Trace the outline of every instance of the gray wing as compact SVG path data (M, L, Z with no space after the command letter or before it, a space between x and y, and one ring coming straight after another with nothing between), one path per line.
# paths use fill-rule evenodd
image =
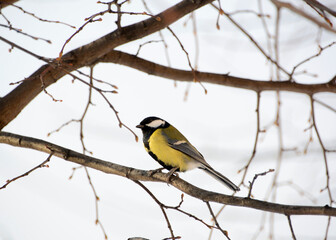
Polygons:
M209 167L210 167L208 163L205 160L201 153L197 151L198 150L187 141L183 140L178 141L169 139L168 142L169 146L174 149L179 151L189 156L198 162L202 165Z
M186 140L181 140L179 141L166 138L170 147L183 153L189 156L199 163L201 163L200 164L199 168L205 171L212 176L223 183L228 187L234 191L238 191L240 190L238 186L237 186L233 183L227 178L223 175L212 168L205 160L201 153L197 151L197 149L193 146Z

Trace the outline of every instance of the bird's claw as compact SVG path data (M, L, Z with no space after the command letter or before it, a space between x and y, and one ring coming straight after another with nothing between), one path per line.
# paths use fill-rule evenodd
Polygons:
M178 167L176 167L172 168L167 174L166 181L168 184L171 180L171 178L174 174L176 177L179 177L178 173L176 172L178 169Z
M156 169L147 171L149 172L149 176L152 177L155 173L159 173L160 172L161 173L164 168L160 168Z

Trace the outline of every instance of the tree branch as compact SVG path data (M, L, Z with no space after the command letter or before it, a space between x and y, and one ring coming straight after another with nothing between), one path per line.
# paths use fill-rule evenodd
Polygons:
M154 16L134 24L120 28L86 45L84 45L63 55L61 59L54 59L51 65L47 64L41 67L12 91L4 97L0 99L0 130L15 118L29 102L35 98L43 89L41 86L41 78L45 88L54 83L69 72L85 66L91 66L97 59L106 54L116 47L141 38L163 29L186 15L214 0L203 0L197 1L183 0L177 4Z
M231 87L241 88L258 92L265 91L287 91L300 93L304 93L309 95L320 92L329 92L336 93L336 85L330 83L328 79L326 83L318 84L302 84L289 81L271 81L255 80L231 76L228 74L219 74L195 71L196 76L198 81L221 85ZM194 78L194 75L192 71L181 70L161 65L130 54L119 51L113 50L99 59L99 62L106 62L119 64L127 66L149 74L175 80L192 82Z
M146 171L132 168L120 165L84 155L66 148L59 146L43 140L33 138L0 131L0 143L3 143L14 146L33 149L50 154L68 161L92 168L107 173L126 177L132 180L159 182L166 182L166 174L158 172L154 174L150 171ZM245 207L265 211L287 215L315 215L336 216L336 209L327 205L322 207L314 206L303 206L279 204L241 197L235 197L201 189L177 177L173 176L171 178L171 185L185 193L206 202L215 202L235 206Z

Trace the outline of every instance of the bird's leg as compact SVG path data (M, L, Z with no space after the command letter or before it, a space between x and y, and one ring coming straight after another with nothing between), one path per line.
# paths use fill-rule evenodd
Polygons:
M156 169L147 171L149 172L149 176L152 177L155 173L162 172L163 169L166 169L164 168L160 168Z
M175 173L177 176L178 178L178 174L176 172L178 169L178 167L176 167L172 168L167 174L167 179L166 180L169 184L172 175Z

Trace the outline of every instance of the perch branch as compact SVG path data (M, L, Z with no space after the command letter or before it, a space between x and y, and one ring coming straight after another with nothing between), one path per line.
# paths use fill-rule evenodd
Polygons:
M154 174L150 171L146 171L120 165L110 162L84 155L66 148L56 145L46 141L34 138L28 137L6 132L0 132L0 143L3 143L14 146L33 149L50 154L51 153L55 156L70 162L76 163L91 168L110 174L118 175L133 180L159 182L166 182L166 174L158 172ZM209 191L197 187L177 177L173 176L171 178L171 185L189 195L204 201L213 202L235 206L245 207L270 212L287 215L313 215L336 216L336 208L327 205L323 206L304 206L280 204L264 201L241 197L236 197Z

